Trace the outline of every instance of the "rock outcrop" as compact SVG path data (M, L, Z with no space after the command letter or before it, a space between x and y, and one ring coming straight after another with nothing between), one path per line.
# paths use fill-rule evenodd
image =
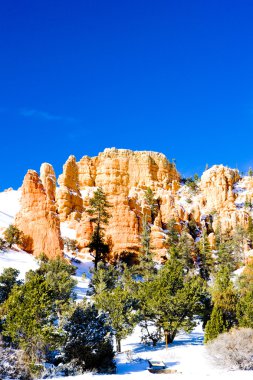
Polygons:
M201 193L202 197L202 207L210 211L216 211L224 208L233 205L237 195L233 191L233 186L240 178L238 170L231 169L226 167L222 165L216 165L211 168L205 171L201 177L200 188Z
M63 167L63 172L58 179L59 187L56 189L56 180L53 168L50 164L42 164L41 169L40 179L35 171L29 171L25 178L22 188L21 209L16 218L16 224L32 239L27 244L27 249L37 255L43 251L48 255L57 255L61 252L62 244L59 235L60 220L66 226L75 230L79 248L86 253L94 227L90 215L86 212L89 202L97 188L101 187L111 205L109 223L105 230L105 235L113 256L130 253L137 255L140 249L143 218L151 224L151 243L153 251L160 257L165 256L167 251L167 225L170 220L174 218L179 233L185 224L195 226L199 234L205 228L212 248L215 248L215 231L218 226L224 231L232 232L240 225L246 227L253 207L253 177L240 178L238 171L221 165L216 165L204 172L196 187L181 184L179 175L174 164L169 162L163 154L145 151L139 152L123 149L110 148L95 157L84 156L78 163L74 156L70 156ZM148 189L152 190L155 206L155 213L153 213L147 199L146 194Z
M100 186L107 196L107 198L112 207L110 211L111 215L108 227L106 229L106 235L114 254L126 251L138 253L140 245L140 239L142 220L143 215L147 215L150 219L150 211L148 206L145 202L144 192L149 188L154 192L155 198L158 191L164 191L169 194L175 193L179 186L179 175L174 165L168 161L164 155L160 153L150 152L134 152L130 150L113 148L107 149L96 157L90 158L85 156L77 163L78 169L79 186L83 196L84 202L84 206L87 205L90 197L90 189L95 189ZM84 211L82 219L77 229L77 238L81 247L84 248L87 241L89 241L92 227L89 223L89 217ZM159 249L163 248L164 236L156 230L155 235L160 237ZM163 205L162 210L162 214L166 223L165 219L169 213Z
M72 154L68 159L63 168L63 174L59 176L58 182L60 187L57 191L57 199L58 211L60 216L60 220L62 221L74 219L75 220L80 220L83 209L83 203L79 187L78 168L75 157Z
M54 187L55 185L53 169L50 165L47 164L42 167L42 176L43 184L36 171L29 170L24 179L22 187L21 203L21 207L15 219L15 223L18 228L24 232L25 236L24 249L28 252L32 252L36 257L43 253L49 258L54 258L62 255L63 244L60 234L60 221L58 216L55 211L56 207L54 200Z

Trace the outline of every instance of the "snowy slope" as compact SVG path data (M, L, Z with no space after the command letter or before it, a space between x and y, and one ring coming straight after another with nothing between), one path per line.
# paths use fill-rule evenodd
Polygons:
M6 190L8 191L1 192L0 195L0 236L4 230L5 229L11 224L14 222L14 218L17 212L18 212L20 208L19 199L20 201L21 191L19 190Z
M7 268L11 267L16 269L20 271L19 279L24 280L25 278L25 273L30 270L34 270L38 268L38 264L36 259L32 255L20 250L9 250L5 251L0 251L0 274L2 273L5 268Z

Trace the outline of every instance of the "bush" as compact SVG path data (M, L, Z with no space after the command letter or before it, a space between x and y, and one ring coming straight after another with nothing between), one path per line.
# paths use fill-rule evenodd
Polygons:
M242 328L240 329L231 329L229 332L221 334L215 339L206 345L208 349L210 355L215 358L218 363L226 367L231 370L241 369L242 370L253 370L253 329L247 328Z
M78 245L77 240L73 239L71 239L67 237L63 239L64 245L65 246L67 251L76 251L78 247Z
M3 345L0 336L0 379L5 379L25 380L29 380L32 378L25 359L24 352L20 350L16 350L7 347L3 347Z
M5 250L6 246L7 245L5 240L1 238L0 239L0 251L1 251Z

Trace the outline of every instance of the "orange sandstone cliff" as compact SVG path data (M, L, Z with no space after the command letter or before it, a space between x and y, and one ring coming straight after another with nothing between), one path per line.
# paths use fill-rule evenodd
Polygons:
M111 217L105 231L106 238L111 248L112 256L117 256L124 252L130 252L137 255L140 247L143 217L151 224L151 242L153 251L159 256L165 255L167 248L167 224L173 218L177 223L179 231L185 223L195 223L200 230L206 227L211 245L215 246L215 230L219 225L223 231L233 232L238 225L247 226L251 210L246 207L246 200L253 200L253 179L249 177L240 178L238 171L217 164L204 172L194 191L188 186L180 183L180 176L174 164L169 162L163 154L145 151L135 151L111 148L94 157L85 156L77 162L75 156L70 156L63 167L63 171L58 180L59 187L56 189L56 178L52 167L48 164L42 164L40 178L35 171L28 171L22 187L21 209L16 218L16 224L32 239L26 248L37 255L43 251L49 256L56 256L62 252L62 245L60 235L60 222L67 228L72 230L82 251L87 252L87 246L93 231L93 224L86 210L90 200L98 186L103 189L111 206ZM150 208L145 198L145 193L149 187L152 191L157 205L156 217L152 220Z
M24 247L25 251L33 253L35 256L39 256L43 252L47 257L52 258L62 255L63 244L60 234L60 222L58 214L56 213L55 192L56 181L54 172L52 166L48 164L43 164L41 172L42 181L36 171L29 170L24 179L22 187L21 204L20 210L16 216L15 223L18 228L23 231L26 236Z

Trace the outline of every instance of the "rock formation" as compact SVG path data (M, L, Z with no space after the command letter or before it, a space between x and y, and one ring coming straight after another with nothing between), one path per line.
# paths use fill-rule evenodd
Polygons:
M58 209L61 221L64 221L71 218L75 220L80 220L83 209L83 203L79 187L78 168L76 163L76 159L72 154L68 159L63 168L63 174L59 178L58 182L60 187L57 191L57 201Z
M33 239L33 243L28 245L28 249L38 254L43 250L48 255L52 245L50 239L49 250L47 237L50 235L53 242L55 254L61 252L61 242L59 238L59 218L66 226L75 230L79 247L83 252L87 252L87 246L90 240L94 227L89 214L85 211L89 205L89 201L98 187L103 189L111 206L110 211L111 217L105 231L106 238L111 247L112 255L119 256L123 251L138 255L141 241L142 223L144 217L151 225L151 242L153 249L158 256L165 256L167 248L167 223L173 218L176 222L179 233L185 223L196 225L200 232L205 227L211 246L215 248L215 230L219 225L223 231L233 232L240 225L247 226L251 210L245 206L253 200L253 177L240 178L238 171L221 165L216 165L204 172L195 189L189 186L180 184L180 176L174 164L169 162L163 154L152 152L135 152L130 150L110 148L95 157L84 156L78 163L74 156L70 156L63 167L63 172L58 179L59 187L56 189L56 180L53 168L48 164L43 164L41 168L41 182L36 172L30 170L25 178L22 190L21 210L17 216L16 222L21 229ZM156 211L153 216L151 209L146 198L147 189L152 189Z
M42 167L42 179L45 187L44 187L40 178L36 171L29 170L24 179L22 187L21 204L21 208L16 216L15 223L18 228L23 231L26 237L24 244L24 249L27 251L32 253L36 256L39 256L43 252L47 257L52 258L62 255L62 240L60 236L60 221L58 216L55 211L56 207L54 200L54 175L52 167L47 164Z
M96 157L91 158L84 156L77 164L80 189L83 195L84 202L84 206L88 204L91 188L101 187L106 194L108 201L112 204L110 221L106 231L106 235L114 253L119 253L124 251L128 251L137 253L140 246L140 239L142 219L143 215L150 215L150 211L148 206L145 202L144 196L146 188L151 188L156 198L158 191L165 191L167 195L175 193L179 186L179 175L174 165L169 162L163 154L151 152L135 152L128 150L111 148L113 149L107 149ZM90 240L90 234L86 231L92 232L92 227L89 223L89 219L84 210L82 219L77 229L77 238L81 247L85 247L86 242ZM162 211L164 224L168 223L166 219L169 213L163 204ZM156 230L153 234L159 235L161 241L159 245L160 250L163 246L164 236Z

